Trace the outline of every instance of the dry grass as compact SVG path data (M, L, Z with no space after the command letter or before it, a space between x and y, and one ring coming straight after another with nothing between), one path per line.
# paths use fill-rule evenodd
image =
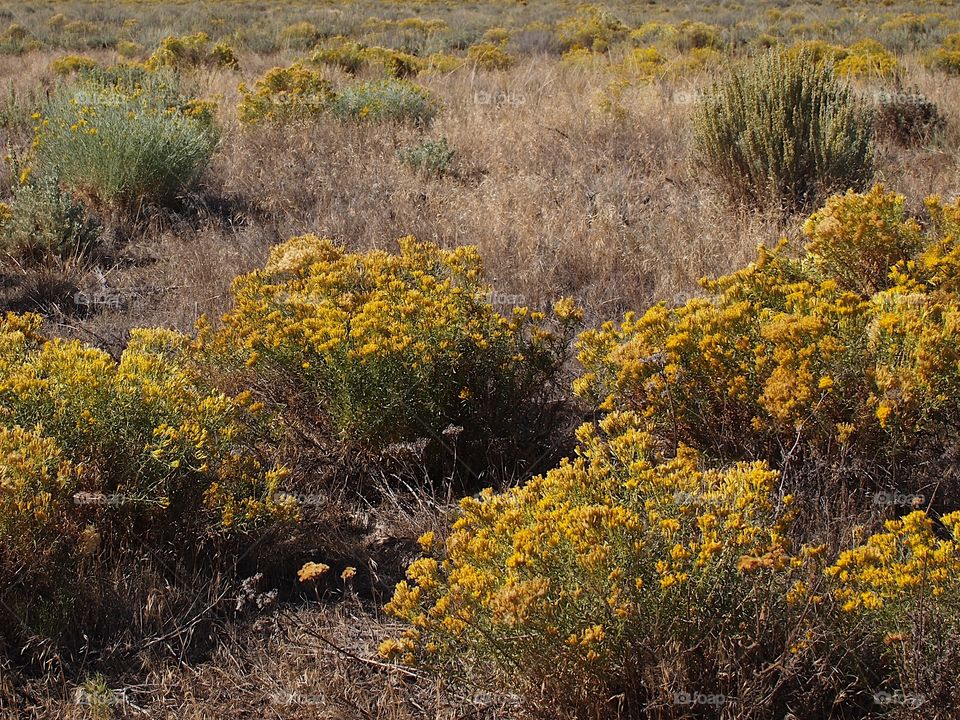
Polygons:
M352 598L334 606L318 604L282 610L224 633L213 656L203 665L162 665L140 675L104 680L110 691L99 703L89 684L79 686L47 680L38 686L34 700L26 700L16 715L6 715L0 708L0 718L60 718L64 720L91 720L147 717L160 719L203 720L210 718L273 718L287 720L304 720L308 718L408 720L430 717L442 720L507 717L513 700L447 687L413 671L384 664L375 659L377 643L396 629L378 617L376 610ZM29 684L23 692L27 699L32 695Z

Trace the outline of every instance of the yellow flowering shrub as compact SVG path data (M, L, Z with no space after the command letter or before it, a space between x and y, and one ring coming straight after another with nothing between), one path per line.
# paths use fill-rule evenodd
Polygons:
M487 28L482 37L483 41L504 47L509 42L511 35L511 31L505 28L498 26Z
M228 44L222 41L213 44L208 55L211 63L219 68L239 69L239 62L235 50Z
M675 46L680 52L684 53L694 50L700 50L710 48L718 50L722 49L725 43L722 35L723 31L720 27L699 21L684 20L677 27L677 36L674 42Z
M886 192L879 185L866 194L850 193L829 198L824 207L811 215L802 227L809 241L805 248L810 260L820 273L835 280L841 289L853 291L862 296L870 296L893 285L890 277L891 268L902 260L914 257L922 248L924 241L919 224L905 213L905 197Z
M672 24L659 21L648 21L643 23L629 33L629 38L634 44L641 45L646 45L652 43L661 43L673 45L680 39L680 32L678 28Z
M453 55L440 52L436 52L428 55L423 60L424 66L422 72L424 74L444 74L454 72L467 66L464 58Z
M515 62L515 58L502 49L500 45L490 42L483 42L469 46L467 53L467 58L470 64L480 69L493 71L510 69Z
M153 571L150 555L164 556L164 572L204 552L225 560L269 527L299 518L299 508L293 498L276 493L285 469L261 463L269 430L248 394L231 397L205 386L205 369L195 363L189 339L168 330L135 330L119 360L78 342L43 338L39 316L11 314L0 320L0 586L4 587L0 648L23 647L28 638L49 641L66 651L101 641L100 631L117 623L127 630L123 617L142 617L141 579ZM116 584L117 566L124 574L122 591Z
M370 69L379 74L401 79L415 76L427 68L428 62L414 54L394 49L390 47L369 46L352 39L338 36L328 40L311 55L309 62L313 65L336 67L350 74L356 74L362 69Z
M790 543L784 538L792 523L791 498L777 494L777 474L761 463L739 463L720 470L703 469L697 452L682 447L672 459L659 459L656 438L644 431L645 420L631 413L611 413L598 426L584 425L578 432L580 444L576 457L519 488L464 500L446 542L438 547L432 534L420 539L428 554L413 563L386 610L410 624L406 633L381 645L382 655L437 668L531 694L563 709L604 706L604 699L619 695L627 714L684 688L670 685L676 681L729 694L754 671L743 651L742 677L718 678L723 638L749 625L749 642L772 642L757 654L788 652L765 634L761 616L787 628L793 611L784 599L791 570ZM674 678L663 678L659 671L668 669ZM609 707L596 715L615 716Z
M927 65L932 68L943 72L949 75L960 75L960 33L954 33L945 38L941 47L935 49L929 53L925 59Z
M328 109L333 96L330 84L320 71L295 64L285 68L277 67L268 71L256 81L252 91L242 84L238 87L242 97L238 109L238 115L241 122L247 124L266 122L280 122L319 116Z
M311 65L328 65L337 67L351 74L357 73L365 64L364 46L358 42L342 36L337 36L325 42L324 46L315 51L310 58Z
M204 386L202 370L191 361L188 338L166 330L137 330L117 363L106 353L72 341L46 339L39 334L40 317L8 315L0 324L0 427L22 427L37 433L37 443L49 443L44 456L61 457L77 466L76 488L117 498L115 517L154 519L142 529L145 538L174 520L181 528L202 533L252 527L297 514L295 508L272 498L283 469L261 466L252 451L263 432L247 396L230 397Z
M947 532L938 536L933 520L924 512L918 510L898 519L885 521L884 531L870 536L864 544L843 552L826 571L835 584L834 595L841 604L843 612L871 615L891 632L908 630L903 624L908 611L926 603L928 612L936 612L936 605L945 613L942 619L955 623L960 621L960 512L954 512L940 517L940 525Z
M564 52L560 61L562 64L570 67L588 69L603 69L609 67L609 60L606 54L581 47L574 47Z
M644 79L652 79L660 74L667 60L656 47L644 47L635 49L626 56L621 64L621 71L628 77Z
M15 577L39 584L77 534L76 522L70 519L72 495L77 485L79 468L66 459L57 444L38 429L26 429L16 425L0 427L0 578L6 580Z
M308 21L301 21L289 25L283 28L279 34L279 40L281 44L295 49L305 50L310 48L318 42L323 36L322 31L314 24Z
M558 22L556 28L556 35L564 50L584 48L599 52L605 52L611 44L626 37L628 30L627 26L602 6L585 4L579 6L575 14Z
M680 79L686 78L713 68L721 66L725 58L724 54L713 47L695 47L688 51L671 59L662 69L662 75L667 78Z
M836 467L849 463L876 480L893 466L902 469L901 483L920 459L934 462L960 423L956 399L960 394L960 344L957 333L960 309L956 296L960 208L931 199L928 204L935 221L925 234L905 211L903 198L878 187L865 194L850 193L834 197L803 226L809 242L802 257L792 259L782 245L771 251L762 247L756 262L732 275L703 283L707 295L673 309L659 304L641 315L629 313L622 324L608 323L579 337L578 350L585 372L575 381L574 390L607 410L630 409L648 419L656 434L670 444L687 443L717 458L761 458L792 468Z
M820 61L832 63L837 74L846 78L865 78L886 79L895 77L899 69L899 65L895 56L876 40L868 38L847 46L833 45L823 40L809 40L796 43L789 48L788 53L795 58L803 54L808 54Z
M85 56L75 55L66 55L54 60L51 64L51 71L58 75L69 75L91 69L97 67L97 62L91 58Z
M353 254L329 240L307 234L274 248L264 268L237 278L233 285L234 307L224 318L224 328L211 340L212 352L250 369L254 377L245 380L287 405L300 397L299 421L319 426L337 441L376 447L395 441L438 436L451 422L496 437L519 432L510 423L555 376L579 312L569 303L557 304L558 334L548 331L543 315L518 308L505 318L489 302L491 290L483 281L482 263L475 248L463 247L448 251L410 237L399 240L400 254L377 251Z
M412 54L388 48L374 46L363 49L363 59L366 66L375 68L381 73L396 78L406 78L416 76L424 69L424 61Z
M888 51L877 40L867 39L858 42L844 49L836 60L836 69L839 75L846 77L863 78L889 78L894 77L898 69L898 63L894 55Z
M238 62L235 52L230 46L222 42L212 44L209 36L202 31L195 34L179 37L169 36L163 40L146 62L148 69L155 70L161 68L183 69L193 67L206 67L238 68Z
M955 642L960 632L960 511L943 515L936 522L923 511L914 511L900 518L886 521L883 529L851 549L841 552L826 572L838 616L833 626L845 629L854 628L886 674L886 683L920 706L954 705L958 701L956 682L960 668Z
M135 59L141 57L143 51L143 47L134 42L127 40L118 40L116 48L118 56L125 59Z

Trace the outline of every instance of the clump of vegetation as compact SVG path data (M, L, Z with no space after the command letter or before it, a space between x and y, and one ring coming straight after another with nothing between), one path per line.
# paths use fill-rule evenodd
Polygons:
M784 249L762 250L757 262L742 271L704 285L712 295L673 309L658 305L641 316L629 314L621 326L609 323L580 337L578 355L587 372L575 383L576 391L607 409L628 409L646 416L665 443L689 445L715 457L765 458L794 472L793 478L843 477L844 472L857 474L856 492L862 494L895 481L900 492L928 491L910 484L931 482L913 471L942 457L944 443L960 430L960 418L951 400L960 390L960 371L955 359L960 353L952 328L960 310L955 293L958 282L955 254L960 207L929 200L934 228L927 235L905 212L903 198L878 187L867 193L835 196L803 226L809 240L802 258L792 260Z
M439 104L429 91L408 81L392 78L375 81L352 83L335 92L322 72L299 64L284 68L274 68L257 80L252 91L240 85L242 98L238 110L241 122L251 124L267 121L279 122L318 117L328 112L338 119L375 122L410 122L420 125L428 125L439 111Z
M309 63L316 65L336 67L352 75L364 68L370 68L388 76L401 79L415 76L424 69L425 63L421 58L411 53L387 47L374 46L368 47L358 42L341 37L336 37L328 41L324 46L313 53Z
M677 27L674 41L675 47L682 53L700 49L711 48L717 50L723 49L725 43L722 36L722 32L719 27L698 21L684 21Z
M97 62L91 58L85 56L75 55L67 55L54 60L51 64L51 69L55 74L63 76L79 73L91 70L97 67Z
M27 178L26 182L14 184L11 205L0 205L0 243L4 252L17 259L20 263L41 264L50 260L67 260L82 256L98 242L100 231L99 226L89 218L83 205L59 187L57 180L52 177Z
M642 48L636 48L627 54L621 63L619 69L623 76L635 79L652 79L662 72L667 60L661 52L655 47L646 47Z
M137 208L146 203L166 203L190 189L207 165L219 141L210 104L181 97L177 92L175 77L132 69L114 68L87 75L81 83L62 89L54 95L37 124L34 145L36 172L56 177L68 188L97 202L123 209Z
M426 74L444 74L454 72L467 66L464 58L440 52L433 53L424 58L422 72Z
M21 25L17 23L12 23L2 32L0 32L0 54L7 55L20 55L40 48L40 43Z
M120 57L130 60L141 57L144 49L138 44L128 40L119 40L116 47L117 53Z
M488 42L472 45L468 48L467 57L470 63L480 69L493 71L510 69L515 63L515 58L504 51L500 45Z
M507 687L541 710L597 717L632 716L651 706L673 708L664 717L686 717L692 688L722 707L736 697L738 717L777 717L804 696L807 717L877 704L877 688L888 687L920 704L930 696L955 698L960 512L938 513L956 490L942 487L945 452L960 432L960 418L952 401L960 390L960 349L953 328L960 322L959 205L929 199L930 231L905 215L903 198L878 189L833 197L804 227L810 241L802 258L764 249L755 265L705 285L711 295L671 310L662 305L583 334L578 344L585 371L574 389L597 404L602 417L579 428L577 456L519 488L467 498L442 543L432 531L420 538L425 555L410 565L386 610L408 623L405 632L382 643L381 654L483 687ZM886 522L882 531L831 546L808 539L816 530L798 524L790 477L808 495L815 472L833 476L847 464L861 483L897 479L906 498L908 471L922 466L930 494L940 491L945 499ZM763 667L780 667L775 680L763 679Z
M235 307L224 317L225 329L212 340L212 352L238 367L248 366L254 375L247 381L292 409L291 397L310 410L302 416L288 415L290 421L324 431L329 441L376 449L394 442L438 437L450 424L463 427L473 439L515 432L520 418L557 375L565 341L577 314L574 308L561 306L559 335L550 334L541 315L518 308L509 318L499 315L488 300L490 289L483 281L480 258L472 247L448 251L408 238L402 239L398 256L379 251L353 255L328 240L305 235L274 248L264 269L236 279L233 289Z
M364 48L362 53L365 65L378 68L381 72L391 77L402 79L415 76L423 69L423 61L415 55L387 48L377 47Z
M317 65L328 65L337 67L351 74L356 74L363 66L366 60L364 53L364 46L357 42L341 36L337 36L327 41L324 46L313 53L310 59L311 63Z
M505 46L509 41L511 36L511 32L505 28L497 26L486 29L482 37L483 41L489 43L500 46Z
M429 125L439 111L439 103L430 91L409 81L393 79L354 83L343 88L338 92L331 105L332 114L340 119L367 122L410 122L420 126Z
M319 42L323 38L323 33L312 23L308 21L301 21L287 26L280 33L279 39L281 43L291 48L299 50L306 50L311 48Z
M264 122L283 122L317 117L329 109L334 97L330 84L319 70L314 70L297 64L284 68L273 68L256 81L252 91L241 85L239 89L242 96L238 109L238 115L241 122L249 124Z
M398 151L398 156L402 162L415 170L429 175L442 176L448 172L452 164L455 153L448 145L447 139L443 137L438 140L427 139L416 145Z
M748 67L734 71L716 85L699 101L694 118L695 144L701 156L730 196L759 205L770 205L791 209L807 207L837 190L862 188L873 175L873 120L870 108L858 100L829 64L820 63L810 53L771 52Z
M877 139L889 140L903 146L910 146L930 141L938 135L946 126L946 121L934 102L917 91L898 90L893 92L882 92L877 94L877 105L875 113L875 130Z
M680 34L678 28L674 25L660 21L648 21L643 23L629 33L629 39L633 44L641 46L656 43L661 43L665 45L675 45L679 42Z
M792 498L777 493L777 474L761 463L743 463L706 471L698 454L685 449L671 459L658 458L656 439L644 431L644 420L630 413L612 413L598 427L582 426L577 456L520 488L463 500L449 536L439 548L432 533L420 539L429 554L412 563L386 610L410 624L404 636L383 642L380 653L484 686L510 688L540 707L595 717L633 716L652 704L676 708L676 718L686 709L675 699L693 688L713 698L759 698L743 708L744 717L770 717L786 707L790 691L812 681L827 687L839 680L829 672L818 675L809 650L791 649L791 639L805 633L803 608L787 601L793 580L805 576L803 558L791 556L787 538L793 521ZM754 683L762 666L779 661L791 669L779 674L777 691L764 695ZM734 634L750 643L750 654L734 648Z
M695 48L686 53L671 58L660 71L661 75L667 78L678 80L695 76L720 66L725 58L722 52L711 47Z
M836 71L840 76L860 78L889 78L895 75L899 67L895 56L884 48L880 43L872 39L865 39L841 50L835 57Z
M238 68L238 61L234 50L224 42L213 43L206 33L200 32L195 34L178 37L171 36L164 39L147 61L147 67L153 70L164 68L182 69L193 67L207 67Z
M873 651L892 672L891 684L916 707L928 702L931 697L943 697L951 705L956 699L955 682L957 667L954 645L960 624L960 512L950 512L937 518L917 509L899 518L886 521L882 529L851 549L843 551L825 571L830 580L830 590L845 624L858 624L861 633L872 639Z
M611 44L626 37L629 28L607 10L597 5L583 5L578 8L576 14L557 23L556 34L563 49L568 50L583 48L599 52L605 52Z
M560 60L563 65L570 67L595 70L609 67L609 58L606 53L598 52L584 48L573 48L563 53ZM624 62L628 63L629 59Z
M946 37L941 46L930 53L927 60L927 64L934 69L939 70L949 75L960 75L960 33L955 33Z
M295 502L273 498L284 470L256 460L264 430L249 394L231 397L207 387L202 370L190 359L190 339L165 330L136 330L119 360L75 341L49 340L40 334L41 317L9 315L0 322L0 486L0 575L5 587L16 578L4 600L8 607L24 609L21 625L4 623L0 632L2 644L22 642L24 632L55 638L63 631L73 636L84 629L78 615L96 615L97 603L110 599L101 594L97 572L109 572L109 566L94 564L89 557L104 544L121 541L123 527L137 526L138 546L159 547L174 540L184 550L237 531L246 532L298 516ZM44 626L42 607L57 603L54 626Z
M809 40L796 43L785 51L792 57L798 58L802 55L807 55L819 62L832 63L837 74L842 77L884 79L895 77L900 67L895 56L876 40L870 38L856 42L848 47L830 44L823 40Z

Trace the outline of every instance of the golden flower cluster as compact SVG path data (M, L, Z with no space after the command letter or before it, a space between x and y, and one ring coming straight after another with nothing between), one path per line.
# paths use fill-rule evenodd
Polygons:
M892 610L900 619L911 608L927 603L927 613L935 612L933 605L940 605L954 623L960 622L960 615L956 614L960 595L960 512L953 512L940 518L940 524L947 536L938 536L933 520L923 511L915 511L899 519L886 521L884 531L870 536L864 544L840 554L839 558L826 571L835 583L834 593L844 612L869 614L882 617L881 610ZM889 632L903 629L902 624L886 628Z
M481 260L475 248L463 247L448 251L410 237L399 240L400 254L375 251L354 255L329 240L310 235L294 238L273 249L265 268L238 278L233 285L234 307L224 318L224 328L211 342L211 352L249 367L265 387L282 387L310 398L322 416L321 424L342 440L379 444L439 435L449 424L465 425L483 413L495 413L485 421L495 425L499 414L518 408L555 373L580 312L570 303L560 303L555 317L556 333L547 328L545 315L517 307L507 316L499 314L490 302L491 290L483 281Z
M242 84L239 88L242 98L238 108L239 120L244 123L254 124L266 121L280 122L317 116L327 109L333 96L330 84L320 71L295 64L285 68L277 67L268 71L256 82L252 91Z
M960 422L954 400L960 392L960 345L956 331L960 310L956 296L960 207L929 200L933 228L925 235L905 212L903 198L878 187L867 193L835 196L803 226L810 241L802 258L791 259L782 245L771 251L762 247L757 261L743 270L703 285L708 295L673 309L659 304L642 315L628 314L622 324L609 323L580 337L578 347L585 373L575 382L574 391L607 409L631 409L648 419L657 435L670 443L687 442L717 457L763 457L775 461L794 445L808 459L855 453L881 462L897 449L931 447L944 426Z
M224 42L211 43L210 37L204 31L180 37L169 36L164 39L147 61L147 69L156 70L163 67L179 69L201 66L212 66L224 68L238 68L238 62L235 51Z
M501 668L559 668L592 664L615 672L627 647L655 646L658 641L690 639L675 620L682 615L689 631L705 634L752 611L752 587L791 573L791 559L785 535L792 522L792 498L777 496L776 474L761 463L741 463L722 470L703 470L697 453L684 448L671 459L658 460L655 439L644 430L645 421L632 413L611 413L598 426L586 425L579 430L580 447L576 457L518 489L466 499L438 558L430 554L413 563L386 609L412 626L404 637L386 642L382 654L428 663L480 660ZM433 536L420 539L425 550L434 547Z
M804 52L810 52L818 59L833 63L838 74L844 77L884 79L893 77L897 73L899 66L896 57L875 39L868 38L859 41L847 47L834 45L822 40L809 40L796 43L789 50L796 55Z
M782 460L781 449L793 447L804 460L899 457L959 423L955 400L960 395L957 288L960 275L960 207L930 198L927 230L907 215L902 197L878 189L834 197L804 225L809 245L798 259L789 257L784 246L761 252L756 264L704 286L709 295L673 309L662 304L583 334L578 345L585 370L574 389L599 404L602 419L579 429L577 455L519 488L467 498L443 542L432 531L419 538L424 555L410 565L386 610L407 623L404 633L381 644L382 656L537 691L604 693L635 687L656 665L644 652L677 652L676 661L735 636L799 662L827 663L834 636L877 651L891 677L904 676L905 657L888 651L921 617L949 634L958 628L960 511L939 517L913 511L853 548L828 543L798 547L793 497L782 490L780 475L763 462L730 462L731 457ZM777 647L756 619L773 618ZM696 672L726 658L704 657Z
M75 341L46 340L39 334L40 317L9 315L0 323L0 423L24 448L5 452L4 486L13 481L15 505L0 508L0 523L33 513L37 522L54 522L48 507L69 505L71 488L123 498L114 511L122 517L151 517L158 509L169 508L180 520L203 532L253 526L298 515L295 504L273 500L283 469L262 467L252 452L256 438L252 404L248 396L230 397L205 386L202 371L191 361L188 338L167 330L135 330L118 363L103 351L88 348ZM52 469L56 460L56 468L74 466L77 473ZM32 463L29 473L23 463ZM73 476L73 486L64 480Z

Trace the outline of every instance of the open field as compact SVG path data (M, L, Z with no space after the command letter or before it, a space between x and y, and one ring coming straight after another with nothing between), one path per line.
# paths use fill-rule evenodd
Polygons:
M960 12L954 2L477 2L0 2L0 304L0 540L0 718L827 718L960 718L960 476L960 103Z

